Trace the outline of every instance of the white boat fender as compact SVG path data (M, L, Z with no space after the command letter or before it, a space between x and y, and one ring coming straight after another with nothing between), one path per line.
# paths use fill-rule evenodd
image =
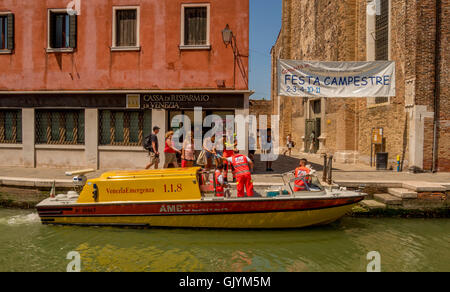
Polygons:
M69 191L67 194L68 199L75 199L79 197L79 194L77 192L73 191Z
M54 198L59 201L60 200L67 200L67 198L68 198L66 194L59 194Z

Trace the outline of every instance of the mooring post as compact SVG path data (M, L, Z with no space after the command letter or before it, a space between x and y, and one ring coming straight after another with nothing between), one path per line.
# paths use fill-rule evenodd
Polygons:
M323 179L322 177L323 182L326 182L327 180L327 154L323 154L324 159L323 168Z
M332 167L333 161L333 155L331 155L329 156L328 167L328 175L327 180L329 181L327 181L330 186L332 183L332 169L333 165Z

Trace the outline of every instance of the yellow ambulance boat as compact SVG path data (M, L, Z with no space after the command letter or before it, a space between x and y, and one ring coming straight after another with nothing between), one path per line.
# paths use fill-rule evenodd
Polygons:
M185 228L219 228L242 229L297 228L330 223L340 218L356 204L364 198L365 194L343 190L328 190L321 186L317 179L309 177L305 178L306 190L301 192L292 192L292 180L286 182L284 186L265 191L262 195L257 193L254 197L237 198L234 193L227 197L215 197L214 187L200 168L173 169L132 171L116 171L103 173L99 178L87 179L85 175L94 170L84 170L67 174L75 175L74 180L77 190L47 198L36 206L43 224L71 225L118 226L166 227Z

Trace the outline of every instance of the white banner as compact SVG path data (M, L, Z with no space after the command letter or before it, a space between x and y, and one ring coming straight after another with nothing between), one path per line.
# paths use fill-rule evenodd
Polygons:
M284 96L303 97L382 97L395 96L395 62L391 61L355 62L323 62L288 60L280 60L278 62L278 95Z

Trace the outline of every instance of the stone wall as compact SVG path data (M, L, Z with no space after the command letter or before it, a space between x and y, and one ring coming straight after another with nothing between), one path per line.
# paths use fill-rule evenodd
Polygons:
M323 0L311 1L285 0L283 4L282 28L278 39L272 50L272 56L273 76L276 76L276 58L307 60L321 60L340 61L353 60L355 56L354 43L355 36L354 31L355 2L350 0L342 1L327 1ZM284 97L278 97L276 85L272 85L273 108L275 112L280 114L280 145L284 145L287 134L292 134L294 142L299 146L294 150L299 151L303 142L302 138L305 134L305 104L302 98ZM354 126L350 126L338 129L350 128L351 132L343 131L337 131L337 123L342 124L348 123L349 118L354 115L354 110L350 109L342 100L327 99L326 104L327 124L327 137L325 143L328 151L333 153L336 149L335 139L341 139L341 148L344 149L347 144L354 148L355 143ZM276 83L276 77L272 81Z
M389 156L389 164L395 166L397 155L400 155L405 168L409 165L408 156L408 134L407 114L405 111L405 72L410 66L407 66L408 50L406 39L407 34L405 25L407 12L405 12L406 6L405 1L391 1L391 20L390 24L391 28L390 59L396 61L396 97L389 97L389 103L381 104L377 105L367 99L358 100L358 120L357 120L359 132L357 149L360 162L369 164L371 155L371 133L373 128L383 128L383 147L372 145L375 148L372 154L374 156L376 152L388 152ZM356 41L357 49L357 59L362 61L367 59L366 32L366 1L358 1L358 9L357 28L358 40Z
M450 171L450 70L449 66L450 62L450 0L441 0L441 18L440 45L441 57L440 61L439 100L438 104L439 110L438 137L438 158L437 165L438 171Z
M249 108L249 114L251 115L255 115L257 119L258 123L258 130L260 127L259 122L259 118L261 114L267 116L267 127L270 128L271 126L272 105L272 101L268 100L250 100L249 103L250 103Z

